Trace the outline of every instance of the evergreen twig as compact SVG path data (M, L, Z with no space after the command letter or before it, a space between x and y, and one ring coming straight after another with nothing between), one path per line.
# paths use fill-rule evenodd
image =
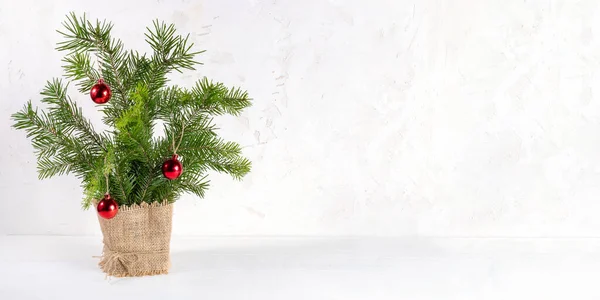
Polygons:
M177 35L174 25L155 21L144 36L154 52L149 56L133 51L126 51L121 41L111 37L112 24L106 21L91 23L85 16L79 17L72 13L67 18L60 33L64 37L56 48L67 53L62 60L66 78L76 82L79 91L86 93L101 77L114 89L113 98L101 108L105 115L103 121L115 129L98 134L79 106L67 95L68 85L57 79L48 82L42 92L42 101L47 107L47 111L35 109L29 101L23 109L13 115L14 127L25 131L36 151L40 179L72 173L81 179L85 194L81 207L85 208L109 190L120 205L159 201L175 202L182 193L188 192L203 198L208 187L207 172L211 170L227 173L237 180L250 171L250 161L241 156L241 148L238 144L220 139L212 122L212 116L226 114L238 115L251 104L246 92L236 88L229 89L222 84L202 79L191 89L174 86L166 86L168 74L173 71L193 70L198 63L194 58L204 51L192 51L193 45L187 36ZM184 160L184 172L178 179L170 181L163 177L160 171L161 163L174 152L180 152ZM164 122L165 138L156 137L155 124L159 120Z

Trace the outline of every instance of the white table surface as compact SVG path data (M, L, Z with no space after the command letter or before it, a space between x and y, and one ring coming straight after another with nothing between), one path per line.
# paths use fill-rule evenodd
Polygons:
M172 243L172 267L169 275L127 279L114 278L107 280L97 267L97 259L91 256L100 255L101 237L31 236L0 236L0 299L239 299L473 299L600 299L600 239L594 238L314 238L288 237L174 237Z

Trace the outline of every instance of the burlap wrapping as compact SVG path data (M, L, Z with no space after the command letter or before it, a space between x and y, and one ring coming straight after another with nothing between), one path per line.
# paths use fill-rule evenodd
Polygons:
M156 203L120 207L116 216L109 220L98 217L103 235L103 252L99 266L108 276L121 277L126 277L167 274L170 267L170 244L172 225L172 217L173 205L166 203L162 204Z

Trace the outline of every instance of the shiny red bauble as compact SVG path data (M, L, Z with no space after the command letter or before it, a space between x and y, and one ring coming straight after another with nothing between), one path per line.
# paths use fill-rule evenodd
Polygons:
M98 203L97 207L97 211L99 216L105 219L110 219L116 216L116 215L118 211L118 205L116 201L112 198L111 198L110 194L106 194L102 200Z
M109 86L101 79L91 88L90 94L91 98L95 103L99 104L103 104L109 101L111 97L111 91Z
M183 167L176 154L174 154L171 159L168 160L163 163L162 168L163 175L169 180L173 180L179 177L183 171Z

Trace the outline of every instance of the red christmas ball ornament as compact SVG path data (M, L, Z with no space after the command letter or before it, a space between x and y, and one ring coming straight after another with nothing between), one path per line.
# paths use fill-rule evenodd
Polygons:
M109 86L101 79L91 88L90 94L91 98L95 103L99 104L103 104L109 101L111 97L111 90Z
M98 203L97 207L97 211L100 217L104 218L105 219L109 219L114 218L118 211L118 205L116 201L107 193L102 200Z
M177 154L174 154L171 159L168 160L163 163L162 168L163 175L169 180L173 180L179 177L183 171L183 167L181 163L178 159L178 158Z

